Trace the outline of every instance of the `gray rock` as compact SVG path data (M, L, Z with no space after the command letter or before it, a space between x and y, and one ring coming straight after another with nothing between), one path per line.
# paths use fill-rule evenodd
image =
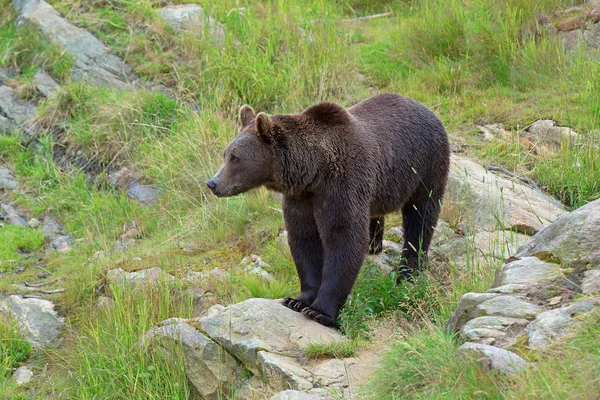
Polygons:
M187 31L197 34L203 34L206 32L217 46L222 46L225 40L225 30L224 26L213 18L207 15L202 7L196 4L172 4L164 7L159 10L159 15L177 32L183 32Z
M17 368L13 374L12 377L13 381L18 385L26 384L26 383L30 382L33 377L33 372L26 366L22 366L18 368Z
M176 278L159 267L154 267L132 272L128 272L119 267L119 268L107 271L107 278L110 284L115 285L128 285L133 288L136 287L148 285L157 285L162 283L171 282Z
M9 169L5 167L0 165L0 189L11 190L17 190L17 182L16 177L13 172Z
M521 246L528 242L531 237L520 233L502 230L492 231L494 232L482 231L478 232L473 236L463 239L467 242L472 240L474 248L480 253L486 256L490 256L498 259L503 260L515 254Z
M445 197L447 203L452 205L441 215L444 219L464 232L473 234L480 231L510 230L531 235L544 228L565 212L561 204L538 190L487 171L484 167L469 159L453 155L451 161L451 169L448 180L447 193Z
M16 209L12 206L8 204L0 202L0 222L4 222L4 223L16 225L24 227L29 227L26 219L18 213Z
M241 267L245 273L262 277L267 281L270 282L274 279L272 275L263 268L269 268L270 266L265 262L257 255L251 254L251 255L243 258L239 265L240 269Z
M51 249L59 253L65 254L66 253L70 252L72 248L71 245L72 240L69 236L65 235L59 235L54 238L51 242Z
M17 25L25 23L35 27L47 38L56 44L62 46L74 61L72 75L74 81L84 81L94 85L112 87L125 90L132 89L138 78L122 60L112 54L106 46L89 32L70 23L59 15L49 4L42 0L14 0L12 4L19 14L17 21Z
M37 229L41 224L41 222L37 219L35 218L31 218L28 222L29 227L33 229Z
M568 127L562 127L556 126L555 122L551 120L538 120L531 125L526 136L530 140L537 146L547 146L551 149L555 150L560 148L563 143L567 143L571 145L575 144L578 136L575 131Z
M496 274L496 278L492 287L499 287L505 285L530 285L557 282L565 278L560 269L560 265L542 261L535 257L524 257L507 263L506 263L499 268Z
M161 194L161 190L151 185L146 185L139 183L141 182L136 181L129 186L127 190L128 196L143 205L151 205L159 198Z
M548 345L551 341L559 339L564 337L568 334L569 328L573 326L574 321L573 317L579 314L591 311L600 302L596 299L591 299L578 302L568 306L540 313L525 329L528 335L528 343L531 348L542 348Z
M54 305L51 301L35 298L23 298L17 295L12 295L4 298L0 302L0 313L11 315L17 319L19 328L22 334L29 343L35 347L42 347L51 344L60 334L64 321L63 317L59 317L54 309Z
M511 133L505 130L503 124L488 124L490 125L477 126L477 127L483 135L483 139L487 141L491 141L495 139L510 139L512 135Z
M174 362L174 356L178 351L182 352L185 362L185 371L188 378L202 398L210 399L223 398L220 396L227 396L228 389L234 384L241 371L238 362L219 346L196 329L185 320L179 319L172 319L162 322L160 326L154 328L143 336L142 340L143 346L157 347L162 348L168 362Z
M466 357L472 357L478 360L479 362L485 369L508 373L513 373L521 371L527 367L526 361L516 354L512 352L492 346L488 345L468 342L459 347L459 353Z
M584 276L581 287L584 294L591 293L600 293L600 269L593 269L595 270L584 271Z
M305 348L309 343L320 342L339 342L345 340L338 332L333 329L325 327L283 306L280 300L271 300L255 298L244 301L213 312L199 320L202 330L239 360L251 371L256 374L260 374L260 365L257 353L260 351L293 356Z
M328 400L333 399L333 397L310 394L305 392L294 390L286 390L276 394L269 399L272 400Z
M50 99L54 97L60 88L59 84L48 74L42 70L38 70L34 76L33 82L37 89L48 99Z
M285 356L264 351L259 351L257 354L259 364L263 378L273 389L286 389L309 390L313 388L312 379L312 374L303 368L294 357Z
M114 301L112 298L104 296L99 296L97 299L96 304L97 308L101 310L107 310L111 308L114 303Z
M510 347L514 344L514 340L529 322L528 320L524 319L504 317L496 317L485 316L472 319L463 326L460 331L460 337L466 341L482 342L484 341L488 344L493 344L500 347Z
M578 209L560 217L555 222L533 237L531 241L518 250L516 257L525 257L532 256L557 258L564 268L573 264L582 265L590 264L596 266L600 265L600 200L595 200Z
M4 86L0 85L0 113L3 117L2 128L2 132L9 133L19 131L21 141L24 145L28 145L38 133L38 128L36 127L35 120L37 116L37 108L32 104L27 103L21 100L15 90L8 86Z

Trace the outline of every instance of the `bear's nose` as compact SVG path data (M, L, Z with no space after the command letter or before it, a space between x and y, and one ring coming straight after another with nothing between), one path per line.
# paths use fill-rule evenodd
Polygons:
M215 181L214 180L213 178L206 183L210 190L214 192L214 191L216 187L217 186Z

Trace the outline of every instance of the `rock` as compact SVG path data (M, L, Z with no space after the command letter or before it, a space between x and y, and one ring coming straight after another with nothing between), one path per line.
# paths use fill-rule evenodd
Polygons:
M13 374L12 377L13 381L18 385L20 385L28 383L33 377L33 372L26 366L22 366L18 368L17 368Z
M51 241L51 249L59 253L63 253L63 254L67 253L72 249L71 244L72 241L70 237L66 235L60 235L56 237Z
M483 316L469 320L460 330L460 337L464 340L478 342L489 341L493 344L500 347L510 347L515 344L515 338L524 328L530 322L524 319L505 317L497 317ZM492 339L491 341L487 339Z
M311 373L302 368L295 358L287 356L271 353L264 351L259 351L257 354L262 376L268 382L270 386L276 389L287 388L302 390L309 390L313 388L313 384L311 383L312 377Z
M258 351L265 351L278 354L294 356L301 350L305 349L309 343L320 342L326 343L344 341L343 337L333 329L325 327L283 306L280 300L256 299L247 300L227 307L200 319L200 324L203 331L237 358L252 372L256 374L260 374L260 363L258 359Z
M394 263L386 253L382 252L377 254L368 254L365 258L375 264L380 270L383 276L387 276L393 271L393 267Z
M550 150L558 150L563 143L573 145L577 141L578 135L574 130L568 127L562 127L556 126L555 122L551 120L538 120L531 125L526 135L525 135L535 146L548 146Z
M466 293L460 300L455 311L446 326L446 332L451 333L458 332L466 323L474 318L484 316L494 316L524 319L532 319L544 310L539 306L528 302L515 296L489 293Z
M535 257L525 257L504 264L498 270L496 274L496 278L492 288L510 284L519 285L527 285L547 283L557 282L565 278L560 269L561 265L542 261Z
M17 182L16 177L13 172L9 169L5 167L0 165L0 189L9 190L17 190Z
M300 391L294 390L286 390L276 394L269 399L272 400L329 400L334 398L332 397L326 397L318 395L315 395Z
M74 81L84 81L94 85L112 87L123 90L133 89L135 82L139 79L122 60L112 54L106 46L89 32L70 23L59 15L49 4L42 0L15 0L11 2L19 15L16 22L17 26L26 23L38 29L42 35L63 48L70 55L74 62L72 76Z
M489 345L468 342L460 346L459 351L460 354L466 357L472 357L478 360L485 370L491 370L508 373L513 373L521 371L527 367L526 361L516 354L512 352Z
M34 76L33 81L36 88L48 99L50 99L54 97L60 88L57 82L48 74L42 70L38 70Z
M159 10L159 15L177 32L184 32L188 31L201 35L207 32L217 46L223 46L225 39L225 29L223 25L210 16L207 16L203 8L196 4L172 4L164 7Z
M114 300L112 298L104 296L99 296L97 299L96 304L97 308L101 310L106 310L110 309L113 305L114 304Z
M28 221L28 223L29 227L33 229L37 229L41 224L41 223L38 219L34 218L33 218Z
M129 198L133 199L144 205L152 205L161 194L160 190L151 185L146 185L141 183L141 178L134 172L127 168L121 168L120 170L112 172L107 176L107 181L110 186L118 190L126 190Z
M71 246L72 240L70 236L66 234L63 227L60 223L57 218L48 214L43 217L42 222L42 228L47 238L50 243L50 248L52 251L56 251L60 253L67 253L71 250Z
M3 223L11 224L24 227L29 227L26 219L20 215L14 207L8 204L0 202L0 222L5 222Z
M158 347L164 350L164 354L170 362L174 362L172 355L178 351L182 351L185 362L185 370L187 377L202 397L207 399L220 398L224 395L228 398L227 392L232 386L241 371L237 361L232 357L217 344L208 338L187 322L178 318L165 321L145 334L142 339L143 346Z
M120 268L107 271L107 278L110 284L115 285L121 285L126 284L133 288L148 285L156 285L167 282L172 282L175 278L160 267L154 267L132 272L128 272Z
M472 236L467 237L463 240L469 245L472 244L481 254L503 260L515 254L519 248L530 240L530 236L520 233L502 230L498 230L493 232L481 231Z
M561 31L566 32L582 28L584 26L586 17L586 10L582 7L571 7L557 14L557 15L553 20L553 24L557 30Z
M488 124L490 125L477 126L477 127L483 135L483 139L487 141L491 141L495 139L510 139L512 136L512 134L504 129L504 126L501 124Z
M543 312L538 315L535 320L528 324L525 329L528 335L528 343L530 348L542 348L548 345L551 341L565 337L568 333L569 328L573 325L573 317L579 314L591 311L600 302L596 299L591 299L578 302L568 306Z
M9 86L4 86L0 85L0 114L7 119L3 124L3 131L11 132L18 128L21 135L20 139L23 144L27 145L37 136L38 130L35 124L35 120L37 116L37 108L32 104L27 103L21 100L17 92Z
M240 269L241 267L245 273L259 276L270 282L274 279L271 274L263 269L271 267L258 256L253 254L243 258L239 265Z
M54 304L47 300L35 298L23 298L17 295L12 295L4 298L0 302L0 313L11 315L17 319L19 328L25 339L34 347L42 347L51 344L60 334L64 321L63 317L59 317L54 308Z
M509 230L532 235L548 225L565 212L561 204L538 190L487 171L484 167L469 159L453 155L451 159L451 167L445 200L449 206L445 207L441 216L453 226L468 234L475 234L481 231Z
M585 271L581 286L582 291L584 294L593 293L600 293L600 269Z
M555 258L565 267L572 265L585 265L600 266L600 200L596 200L578 209L560 217L551 225L539 233L529 242L518 250L516 257L538 256L540 258Z

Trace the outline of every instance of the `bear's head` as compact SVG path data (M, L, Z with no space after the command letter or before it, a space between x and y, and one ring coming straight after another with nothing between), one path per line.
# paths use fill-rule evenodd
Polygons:
M230 197L267 184L273 181L274 165L273 143L276 138L278 128L271 116L264 113L255 114L254 110L249 105L245 105L240 108L239 117L242 126L240 134L224 149L224 160L216 174L206 184L217 197Z

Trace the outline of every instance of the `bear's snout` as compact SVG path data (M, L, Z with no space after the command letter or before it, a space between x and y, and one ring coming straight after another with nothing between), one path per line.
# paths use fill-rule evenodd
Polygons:
M217 186L216 181L215 183L214 179L211 179L206 183L209 189L214 193Z

